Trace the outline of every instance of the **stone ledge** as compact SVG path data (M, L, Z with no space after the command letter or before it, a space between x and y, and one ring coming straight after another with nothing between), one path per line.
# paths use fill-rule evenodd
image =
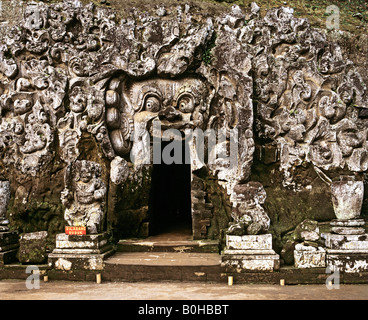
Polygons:
M263 234L261 235L246 235L240 236L230 235L226 235L226 245L227 249L244 250L261 250L263 249L272 250L272 234Z
M152 266L121 266L113 265L105 266L103 270L71 270L67 271L51 269L48 265L38 265L36 266L48 276L50 281L66 280L71 281L96 281L96 274L101 273L102 277L102 281L122 281L126 282L143 281L190 281L220 283L227 283L228 276L233 276L234 280L234 285L239 284L270 284L279 285L280 279L284 279L286 285L305 284L303 285L314 284L325 285L327 280L331 273L326 273L326 268L321 268L299 269L292 266L284 266L275 272L246 272L242 273L232 272L227 272L222 268L218 266L214 266L203 268L191 267L187 268ZM0 266L0 279L9 279L26 280L29 275L25 272L28 265L14 264ZM340 284L368 284L368 272L350 273L340 272Z
M103 270L104 266L104 260L106 259L114 253L114 250L110 250L100 254L74 253L53 253L49 254L48 259L48 263L50 268L52 269L65 271L76 270Z
M368 250L361 251L355 250L331 250L327 249L326 261L326 265L332 268L336 268L341 272L349 273L353 273L368 272Z

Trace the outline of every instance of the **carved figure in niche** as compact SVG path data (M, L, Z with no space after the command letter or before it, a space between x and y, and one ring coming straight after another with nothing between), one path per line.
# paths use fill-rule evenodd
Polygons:
M91 161L82 160L78 160L68 166L65 176L65 188L61 194L61 201L66 208L64 217L69 226L83 226L87 227L87 233L92 234L101 232L101 226L104 214L105 207L106 187L100 176L101 176L101 168L99 164Z
M50 125L47 122L47 116L42 106L38 100L33 107L33 112L28 115L25 128L25 141L24 146L20 147L21 152L26 154L41 150L45 148L47 144L51 143L52 137L52 133Z

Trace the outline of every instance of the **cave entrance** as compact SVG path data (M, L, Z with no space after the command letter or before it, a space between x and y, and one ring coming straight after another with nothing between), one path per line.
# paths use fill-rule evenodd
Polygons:
M161 141L161 164L153 163L150 203L150 236L156 236L161 235L163 239L167 240L174 239L192 238L191 196L191 170L189 150L184 139L179 142L180 150L176 144L176 148L171 150L170 156L176 160L172 163L165 162L165 153L168 154L166 147L170 148L169 144L172 142Z

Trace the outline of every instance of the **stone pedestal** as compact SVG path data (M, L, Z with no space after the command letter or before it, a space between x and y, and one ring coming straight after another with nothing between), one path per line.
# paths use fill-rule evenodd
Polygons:
M103 261L108 257L113 254L114 251L107 241L107 233L100 233L102 234L78 235L74 235L58 234L56 237L56 247L48 257L48 263L50 267L56 270L62 270L66 271L75 270L103 270Z
M326 252L326 265L332 269L337 269L341 272L352 273L368 271L368 234L365 232L363 219L353 219L351 220L336 220L331 222L332 233L323 234L322 236L325 240Z
M222 261L221 265L225 268L227 272L271 272L280 268L280 261L279 256L272 248L272 234L266 234L262 235L244 235L242 236L226 235L226 247L222 255Z
M326 251L322 247L318 247L308 246L301 244L296 244L294 252L294 266L297 268L309 268L326 267Z

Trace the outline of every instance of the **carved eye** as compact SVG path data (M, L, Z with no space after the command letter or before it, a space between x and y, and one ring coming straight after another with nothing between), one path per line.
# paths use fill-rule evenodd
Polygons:
M188 113L192 112L194 108L194 103L193 98L187 95L180 97L179 100L177 104L177 107L181 112Z
M146 100L144 105L144 109L147 111L154 112L158 112L160 108L160 101L158 97L154 96L149 96Z

